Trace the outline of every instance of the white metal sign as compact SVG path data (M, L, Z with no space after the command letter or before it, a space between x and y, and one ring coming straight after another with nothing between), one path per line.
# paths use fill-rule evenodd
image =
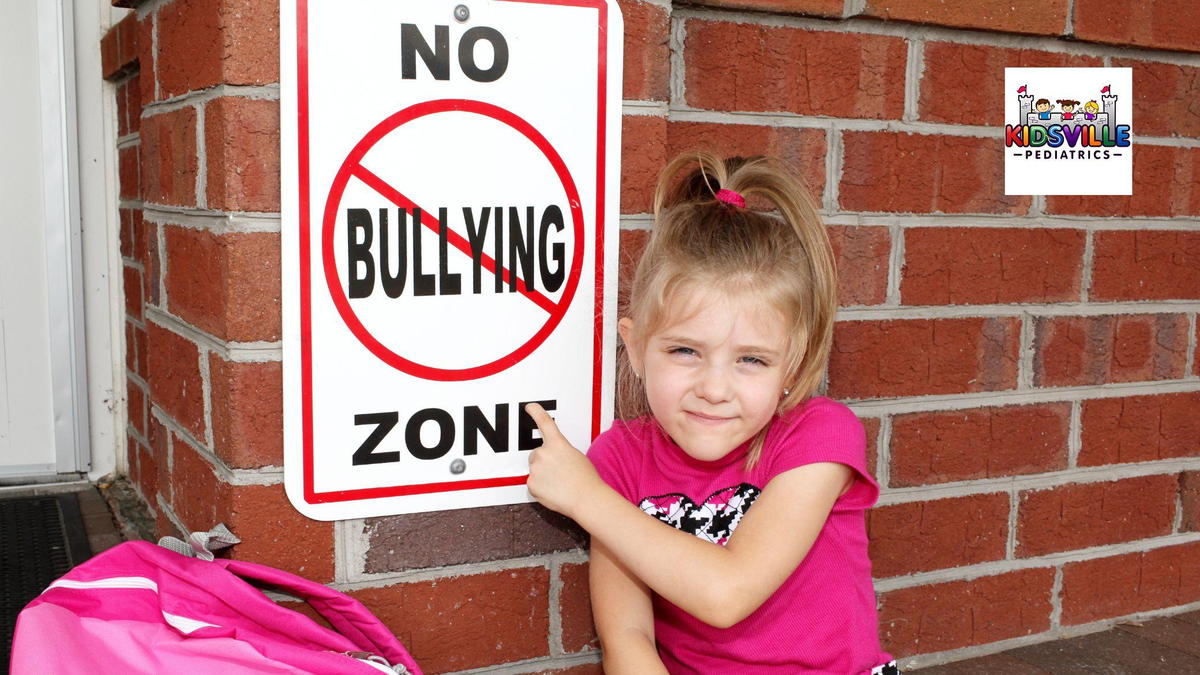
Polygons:
M327 520L532 501L526 488L529 450L541 443L535 425L522 408L526 402L541 402L571 441L582 449L612 420L622 46L621 16L614 0L495 0L399 2L392 0L285 0L281 12L282 211L286 488L295 507L309 517Z

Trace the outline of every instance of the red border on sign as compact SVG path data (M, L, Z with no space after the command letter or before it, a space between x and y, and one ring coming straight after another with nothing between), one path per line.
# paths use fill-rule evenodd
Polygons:
M300 316L302 408L303 480L304 499L308 504L336 502L525 484L527 475L413 485L316 492L314 484L311 316L311 244L308 81L308 0L296 0L297 44L297 88L298 156L297 171L300 218L299 254L300 272ZM592 415L591 438L599 435L602 364L604 268L604 231L606 131L607 35L607 6L604 0L503 0L512 2L592 8L598 11L596 218Z

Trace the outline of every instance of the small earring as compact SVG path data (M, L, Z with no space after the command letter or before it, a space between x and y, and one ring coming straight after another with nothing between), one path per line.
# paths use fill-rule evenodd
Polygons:
M788 388L784 388L783 390L783 394L785 397L789 395L790 394L790 390Z

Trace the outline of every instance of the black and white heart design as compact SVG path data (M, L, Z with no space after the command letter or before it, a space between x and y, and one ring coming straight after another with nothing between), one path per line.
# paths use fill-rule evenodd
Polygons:
M743 483L713 492L699 506L686 495L674 493L644 498L638 505L643 511L676 528L717 544L725 545L740 521L760 493L760 489L748 483Z

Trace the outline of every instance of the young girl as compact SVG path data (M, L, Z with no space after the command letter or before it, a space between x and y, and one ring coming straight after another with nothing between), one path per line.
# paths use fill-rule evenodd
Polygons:
M626 315L617 325L628 358L620 366L621 420L595 440L586 457L569 445L543 409L528 405L545 441L531 456L528 488L541 503L572 518L591 534L591 599L607 674L897 673L894 662L880 649L863 514L878 497L878 487L866 469L864 428L847 406L814 394L826 367L837 303L832 250L815 206L795 178L766 160L719 159L704 154L679 157L665 168L655 196L655 226L637 270ZM746 207L748 197L770 205L778 216ZM672 179L694 164L680 182Z

